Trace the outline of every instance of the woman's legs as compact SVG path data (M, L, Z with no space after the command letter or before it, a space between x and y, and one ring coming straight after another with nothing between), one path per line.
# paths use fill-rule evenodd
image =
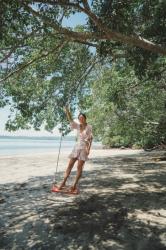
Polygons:
M73 185L72 188L74 191L76 189L78 182L82 174L82 172L85 161L81 160L78 160L77 170L77 174Z
M67 168L65 172L64 178L62 182L59 187L59 189L63 189L61 188L64 187L67 180L67 178L68 178L75 163L77 159L78 158L71 158L69 161Z

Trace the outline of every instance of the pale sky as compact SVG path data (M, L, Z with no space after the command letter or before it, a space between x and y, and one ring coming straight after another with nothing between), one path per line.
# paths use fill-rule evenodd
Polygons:
M58 128L55 128L53 131L53 133L48 132L43 129L40 130L42 131L36 131L32 129L33 130L22 130L20 129L17 131L10 132L5 130L5 124L8 118L8 116L10 113L9 107L4 107L6 108L0 109L0 135L7 135L24 136L56 136L60 135Z
M41 131L29 130L20 130L13 132L9 132L5 130L5 124L8 118L8 116L10 113L9 107L4 107L6 108L0 108L0 135L8 135L29 136L55 136L59 135L59 133L58 128L55 128L53 132L53 134L44 130L45 129L41 129ZM66 26L71 26L75 27L77 25L81 24L85 24L86 22L86 16L83 14L82 13L78 13L78 14L73 15L70 19L64 20L63 25ZM71 132L70 135L73 135L73 132Z

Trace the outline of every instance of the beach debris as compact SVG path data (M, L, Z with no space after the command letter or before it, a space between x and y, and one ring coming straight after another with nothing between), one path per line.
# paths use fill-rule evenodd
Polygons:
M2 197L0 197L0 204L2 204L6 202L4 198Z
M28 184L24 182L25 183L20 183L15 185L14 190L17 191L23 188Z

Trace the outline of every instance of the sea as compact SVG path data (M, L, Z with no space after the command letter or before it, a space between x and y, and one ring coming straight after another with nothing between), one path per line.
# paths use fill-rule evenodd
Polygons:
M58 136L52 137L38 137L18 136L0 136L0 156L17 155L31 154L53 152L57 153L58 152L60 147L60 142L61 144L61 149L64 150L71 150L73 147L76 141L75 137L71 136L67 136L62 138L62 142L60 137L56 137ZM93 142L93 147L97 148L101 146L99 142Z
M41 153L54 152L58 152L60 146L60 142L61 138L59 137L42 137L12 136L0 136L0 155L15 155L32 154ZM71 137L66 138L64 137L61 142L61 148L65 149L69 149L72 148L75 143L75 138Z

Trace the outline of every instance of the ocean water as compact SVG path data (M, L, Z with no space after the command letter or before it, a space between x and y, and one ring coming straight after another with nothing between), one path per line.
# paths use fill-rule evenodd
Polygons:
M4 136L0 136L0 155L14 155L31 154L49 152L58 152L60 144L60 137L32 137ZM75 139L69 137L68 139L67 137L62 139L61 148L66 149L72 149L75 143Z
M29 137L9 136L0 136L0 154L1 156L5 155L16 155L31 154L42 153L53 152L57 153L59 149L60 145L60 137ZM75 143L75 138L73 137L65 137L62 139L61 148L63 150L72 150L73 147ZM101 147L100 143L96 142L93 142L93 147Z

